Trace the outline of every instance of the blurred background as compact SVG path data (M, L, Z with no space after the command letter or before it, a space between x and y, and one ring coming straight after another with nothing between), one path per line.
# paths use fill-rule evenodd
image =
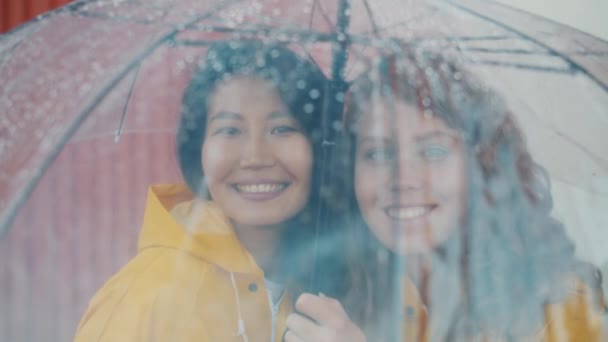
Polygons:
M568 25L601 38L608 40L608 23L605 19L608 12L608 0L579 0L575 1L569 0L495 0L495 1ZM45 12L71 2L71 0L0 0L0 33L3 33Z

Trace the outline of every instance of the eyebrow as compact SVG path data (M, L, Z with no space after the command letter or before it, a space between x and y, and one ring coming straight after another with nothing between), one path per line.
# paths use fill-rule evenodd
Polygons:
M274 119L283 118L287 117L290 118L293 116L283 111L273 111L275 112L271 112L268 116L267 119Z
M459 140L459 136L448 132L439 130L435 130L435 131L428 132L421 135L416 136L415 139L417 141L424 141L431 140L435 138L439 138L446 137L456 141Z
M440 138L445 137L456 141L460 138L456 134L452 134L448 132L436 130L417 135L413 138L417 142L422 142L434 139L435 138ZM370 135L368 136L364 136L359 138L357 143L361 144L367 141L377 142L380 141L384 143L389 143L393 140L393 136L389 137L384 136L380 135Z
M214 114L209 117L209 122L211 122L215 120L223 120L221 119L228 120L243 120L243 118L241 114L233 112L225 111L221 111Z

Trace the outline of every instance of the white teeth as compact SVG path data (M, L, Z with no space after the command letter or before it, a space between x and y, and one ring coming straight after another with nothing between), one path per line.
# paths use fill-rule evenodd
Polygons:
M392 208L387 210L387 214L392 218L402 220L406 220L416 218L424 215L428 213L431 209L427 206L416 206L418 207L396 208Z
M247 185L237 185L236 187L240 192L251 193L267 193L276 192L284 188L286 186L282 184L249 184Z

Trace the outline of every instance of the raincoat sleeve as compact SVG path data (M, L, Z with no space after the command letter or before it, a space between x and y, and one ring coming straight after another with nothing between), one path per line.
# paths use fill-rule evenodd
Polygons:
M571 294L565 302L561 303L548 305L545 309L546 322L544 332L547 341L584 341L595 342L606 341L607 337L604 324L606 305L604 296L601 291L595 291L587 286L580 280L572 289Z
M206 333L204 322L195 322L189 309L193 302L188 289L183 289L179 283L167 282L155 275L163 272L137 272L138 264L142 264L140 255L110 280L106 284L92 299L78 327L74 340L78 342L93 341L107 342L190 341L211 342Z

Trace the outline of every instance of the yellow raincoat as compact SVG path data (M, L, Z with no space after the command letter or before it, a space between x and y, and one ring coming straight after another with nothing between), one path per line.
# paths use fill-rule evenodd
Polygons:
M271 313L263 273L252 257L240 244L227 219L218 208L211 203L195 200L184 185L160 185L151 187L149 191L143 226L139 239L138 254L105 284L93 298L80 323L74 341L106 341L111 342L130 341L185 341L208 342L237 341L271 341ZM285 317L292 311L290 298L283 298L277 314L275 340L280 342L285 326Z
M543 325L538 327L537 333L518 341L533 342L605 342L608 338L603 330L603 321L602 316L598 308L594 308L595 303L592 304L588 294L590 293L580 281L573 280L572 295L565 301L561 303L546 305L544 310L545 314L545 321ZM424 342L433 340L429 326L432 324L417 289L409 279L404 282L404 319L403 334L405 342ZM502 342L507 340L488 337L479 337L474 341ZM603 301L597 305L604 306L603 295L602 298L595 298Z

